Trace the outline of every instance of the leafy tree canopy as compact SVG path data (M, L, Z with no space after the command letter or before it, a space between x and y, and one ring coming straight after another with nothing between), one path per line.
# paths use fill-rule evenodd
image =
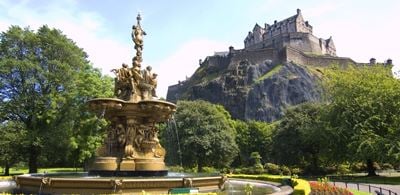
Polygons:
M235 132L232 125L232 121L229 114L222 106L213 104L203 101L179 101L177 105L177 110L175 117L182 151L183 165L189 167L198 167L198 171L201 171L204 166L212 166L220 168L229 166L238 152L238 148L235 142Z
M349 67L345 69L332 69L327 71L327 79L325 85L331 102L329 106L331 126L335 128L341 139L341 143L345 143L349 150L344 152L348 154L347 158L355 160L366 160L370 162L372 168L372 160L377 161L398 162L400 159L400 81L392 76L390 67L380 66L373 66ZM372 169L369 174L374 174Z
M40 27L36 33L28 28L23 29L17 26L13 26L7 31L0 34L0 111L1 122L14 121L23 124L26 131L26 137L25 152L21 154L28 159L30 172L37 172L38 161L45 162L64 162L67 157L71 157L71 151L77 151L75 157L81 159L89 156L86 151L92 151L95 144L99 142L98 131L103 123L98 123L94 116L88 113L84 108L84 103L91 98L102 96L111 96L111 79L101 75L99 71L93 68L87 59L87 54L70 39L63 35L61 31L44 26ZM77 146L79 143L88 143L85 145Z

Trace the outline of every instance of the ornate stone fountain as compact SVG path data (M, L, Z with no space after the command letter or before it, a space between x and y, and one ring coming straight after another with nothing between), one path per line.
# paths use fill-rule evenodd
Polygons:
M108 130L107 137L104 144L98 151L98 156L89 171L89 175L97 175L108 176L112 175L125 176L143 176L166 175L167 171L164 163L165 151L159 142L157 124L168 120L176 110L176 105L165 101L155 100L156 96L157 74L152 72L152 68L149 66L142 70L143 35L146 35L140 24L141 18L139 14L137 20L137 24L132 27L132 39L135 45L136 54L132 60L132 66L130 69L127 64L122 64L122 68L111 70L116 74L114 94L116 98L107 98L95 99L88 102L90 109L95 112L103 114L106 119L111 123Z
M176 105L165 101L157 100L155 90L157 85L156 74L151 72L151 67L147 66L145 70L141 69L144 32L140 24L141 18L138 14L137 24L132 29L132 39L135 45L136 52L130 69L127 64L122 64L122 68L111 70L116 74L115 83L114 98L101 98L90 100L88 104L91 110L106 118L110 123L104 143L97 151L97 157L90 168L88 173L27 174L15 177L15 182L17 186L15 193L47 194L141 194L145 191L154 194L166 194L171 190L194 189L203 192L214 191L222 189L227 178L218 174L210 175L197 175L181 173L168 174L164 161L166 153L164 148L159 144L157 124L168 120L176 110ZM288 194L292 192L282 193L275 189L278 194Z

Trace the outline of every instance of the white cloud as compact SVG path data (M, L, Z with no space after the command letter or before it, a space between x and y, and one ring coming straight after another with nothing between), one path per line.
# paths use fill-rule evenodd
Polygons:
M160 61L155 68L159 76L158 81L158 85L157 90L158 96L162 97L166 97L168 86L175 84L177 84L179 80L182 81L186 79L186 77L190 77L199 66L199 59L203 59L208 56L213 55L215 51L228 51L229 44L220 42L203 39L193 40L185 43L181 45L177 51L165 59Z
M104 18L96 13L78 10L77 3L75 0L66 0L53 2L51 1L36 8L32 8L30 4L36 2L26 0L18 3L11 1L3 1L0 5L0 10L7 10L1 14L0 23L0 31L6 31L10 25L18 25L23 27L28 26L32 29L35 30L41 26L46 24L50 27L59 29L70 38L76 42L79 47L84 48L94 66L102 69L103 73L110 74L109 71L113 68L119 67L122 62L130 62L132 47L127 43L121 43L111 37L102 35L105 29L104 24Z
M355 4L349 1L336 3L328 1L303 10L304 19L309 20L314 29L314 34L318 37L327 38L332 35L336 47L338 56L349 57L358 62L368 62L370 58L374 57L379 62L383 62L389 58L392 58L394 64L400 65L400 57L397 51L400 51L400 37L396 36L400 33L400 26L394 24L398 21L394 21L400 17L400 12L396 11L400 8L400 3L392 4L389 6L385 6L386 10L376 9L372 12L366 8L355 12L352 8ZM397 65L394 69L400 69ZM370 7L374 5L367 5Z

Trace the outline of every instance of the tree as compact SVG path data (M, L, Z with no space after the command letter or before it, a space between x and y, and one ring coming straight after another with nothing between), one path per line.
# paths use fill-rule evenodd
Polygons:
M250 154L257 151L263 160L270 160L271 147L272 141L272 135L275 128L275 124L269 124L264 122L256 121L243 121L235 120L234 125L236 132L236 143L238 144L240 151L237 161L237 165L253 165L250 161L251 157Z
M348 154L347 158L357 161L361 160L366 161L369 175L376 175L373 165L373 161L380 161L399 162L400 156L400 81L392 77L391 68L380 65L375 66L369 66L349 67L345 69L331 69L326 71L327 79L325 85L331 101L329 110L330 114L330 124L340 136L338 141L347 148L340 153Z
M12 165L22 160L20 153L21 153L21 147L24 143L26 135L26 131L27 130L23 129L23 124L18 123L18 122L9 121L1 124L0 125L0 135L1 133L2 137L0 140L0 161L4 167L4 175L8 176L9 174L9 170Z
M111 96L111 79L102 77L100 73L90 65L85 52L58 30L43 26L35 32L28 28L22 29L16 26L11 26L7 32L0 33L0 80L1 122L14 121L23 124L26 131L26 141L23 154L28 160L30 173L37 172L38 162L62 163L68 158L69 154L78 142L86 142L92 138L98 141L98 134L102 124L96 122L94 116L83 109L86 101L91 98L98 96Z
M197 167L200 172L204 166L213 166L219 168L229 166L239 151L235 141L235 133L232 124L231 118L229 114L222 106L213 104L203 101L179 101L177 105L177 110L175 117L182 151L183 165L187 167Z
M272 153L278 163L288 165L298 165L307 167L307 172L314 173L319 173L323 159L327 159L327 157L331 152L330 148L332 136L323 118L324 105L313 103L305 103L289 109L288 109L277 127L276 133L273 138L273 151Z

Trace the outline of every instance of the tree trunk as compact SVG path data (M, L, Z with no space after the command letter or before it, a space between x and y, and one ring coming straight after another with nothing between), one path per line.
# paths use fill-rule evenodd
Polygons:
M197 171L198 173L202 172L204 166L202 160L200 159L198 159L198 163L197 166L198 164Z
M367 168L368 176L377 176L376 172L375 171L375 167L373 165L373 161L371 159L367 159Z
M198 163L198 167L197 171L198 173L202 172L203 166L199 164Z
M31 146L29 157L29 161L28 163L29 169L29 173L37 173L37 164L38 154L37 149L33 146Z
M9 176L9 171L10 167L8 161L8 160L5 161L4 176Z
M310 154L312 155L311 159L312 157L311 165L312 169L312 173L315 174L320 174L320 171L318 163L318 155L316 154Z

